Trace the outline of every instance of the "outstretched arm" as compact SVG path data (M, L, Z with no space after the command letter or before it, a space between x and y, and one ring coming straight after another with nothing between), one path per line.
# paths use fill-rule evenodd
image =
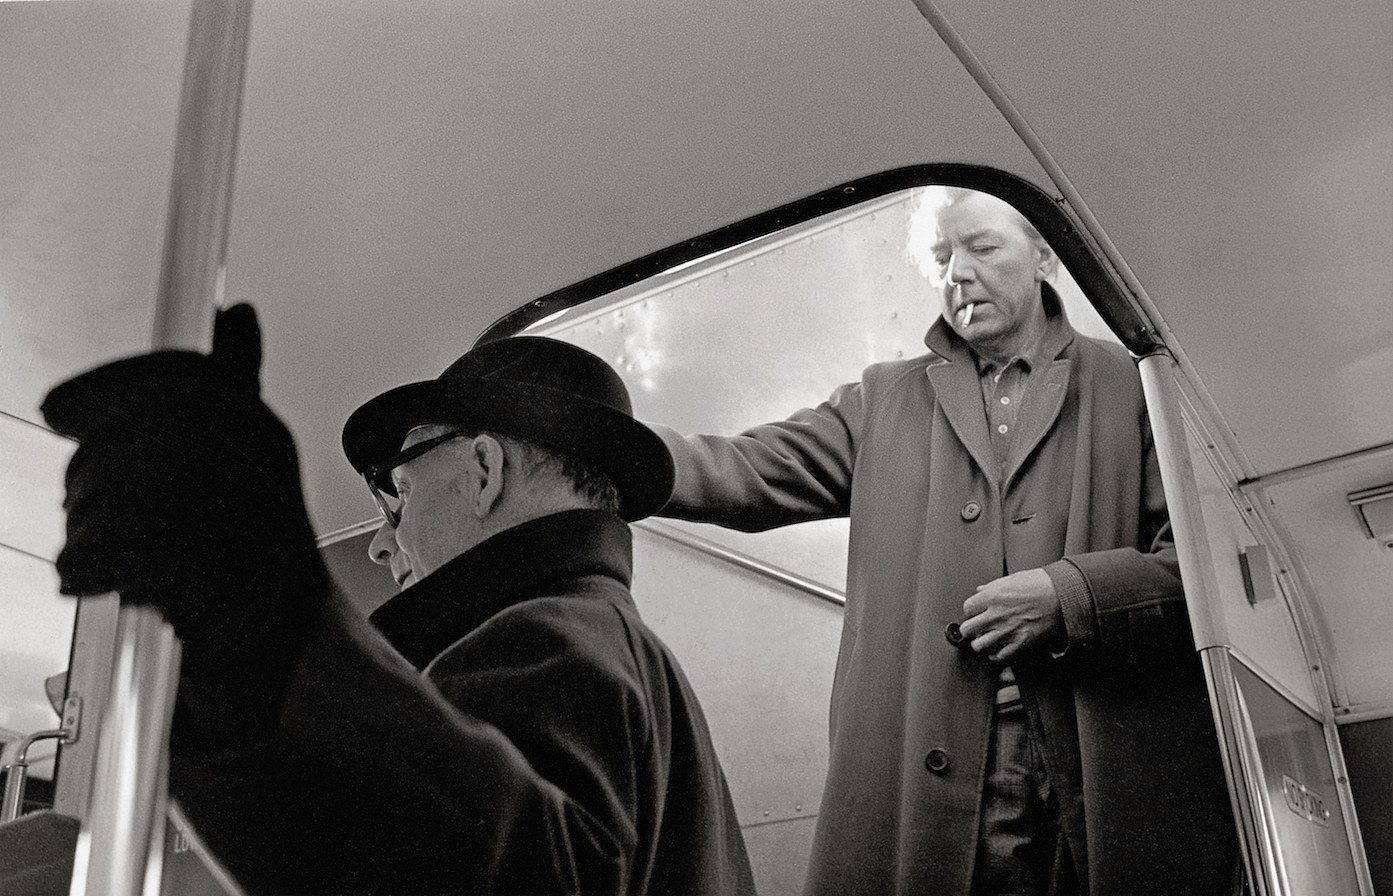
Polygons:
M746 531L760 531L797 522L845 515L849 510L852 469L865 408L860 385L844 385L817 408L801 410L786 420L757 426L733 437L698 435L685 437L665 425L650 424L675 456L677 479L672 498L661 515L715 524Z

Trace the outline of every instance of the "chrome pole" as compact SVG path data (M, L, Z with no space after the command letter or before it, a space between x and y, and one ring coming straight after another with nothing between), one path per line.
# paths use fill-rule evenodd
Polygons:
M1197 649L1200 653L1243 858L1254 893L1260 896L1280 896L1271 861L1274 845L1261 808L1262 783L1255 771L1261 762L1229 663L1227 634L1218 610L1218 586L1182 416L1174 358L1159 350L1140 359L1139 368L1184 584L1185 600Z
M1169 354L1157 352L1140 359L1139 368L1181 570L1187 608L1196 646L1200 650L1228 644L1227 634L1218 610L1218 589L1211 549L1204 526L1200 497L1192 465L1180 407L1179 388L1175 380L1176 364Z
M235 151L252 4L251 0L192 0L160 277L156 300L152 348L208 349L210 322L221 296ZM117 618L115 654L109 702L101 724L99 753L90 802L79 836L70 896L135 896L160 892L167 806L168 739L178 681L180 646L172 628L155 609L143 606L122 606Z

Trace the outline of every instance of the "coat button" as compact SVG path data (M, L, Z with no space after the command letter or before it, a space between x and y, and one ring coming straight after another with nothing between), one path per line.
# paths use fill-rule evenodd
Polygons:
M949 624L945 627L944 634L946 639L950 645L961 648L969 645L964 635L961 631L959 623L954 622Z
M935 748L927 752L925 759L925 766L931 772L938 775L943 775L947 772L950 762L948 754L943 749Z
M962 508L960 512L961 517L966 521L974 521L981 515L982 507L977 501L968 501Z

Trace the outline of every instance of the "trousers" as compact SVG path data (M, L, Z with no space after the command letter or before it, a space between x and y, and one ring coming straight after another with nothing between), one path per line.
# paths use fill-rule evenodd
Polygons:
M981 821L971 889L972 896L1082 896L1059 814L1059 810L1040 751L1036 745L1040 739L1021 701L1015 700L995 707L982 798Z

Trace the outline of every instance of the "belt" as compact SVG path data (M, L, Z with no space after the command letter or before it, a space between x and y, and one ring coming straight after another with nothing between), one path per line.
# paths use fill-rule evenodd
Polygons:
M1003 684L999 686L995 694L994 703L997 708L1007 707L1021 704L1021 697L1019 687L1014 682L1009 684Z
M1013 670L1010 666L1003 666L1000 670L998 676L998 686L993 703L998 707L1004 707L1019 704L1021 700L1020 693Z

